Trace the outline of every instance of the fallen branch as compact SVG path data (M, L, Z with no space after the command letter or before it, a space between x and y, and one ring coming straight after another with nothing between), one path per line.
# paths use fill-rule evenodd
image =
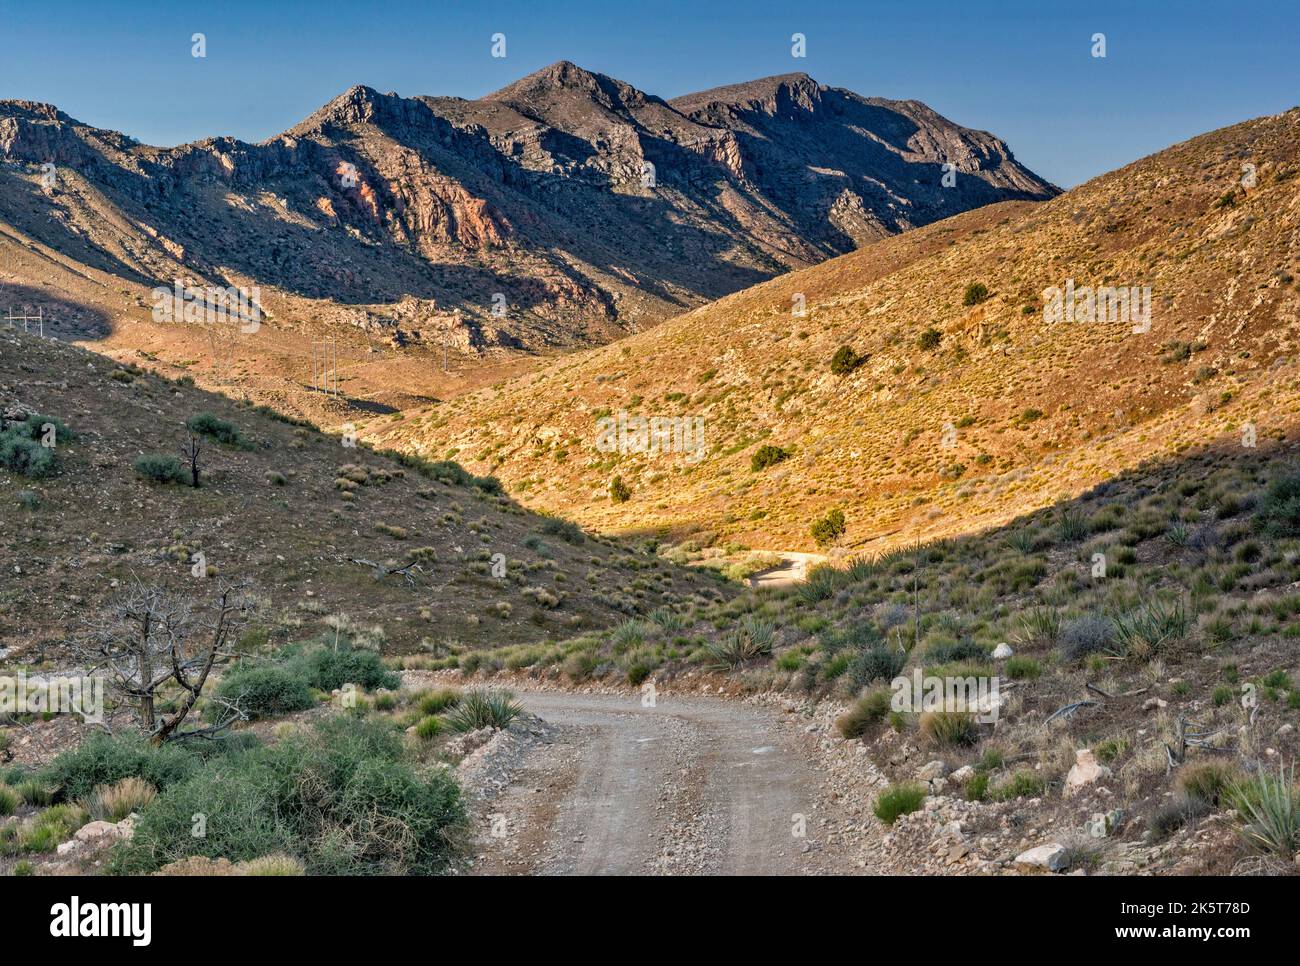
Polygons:
M1043 722L1044 727L1051 721L1060 716L1068 716L1083 707L1094 706L1099 702L1089 700L1085 700L1069 704L1057 710Z

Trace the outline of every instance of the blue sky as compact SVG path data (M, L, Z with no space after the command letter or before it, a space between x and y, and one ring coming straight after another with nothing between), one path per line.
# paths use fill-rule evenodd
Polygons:
M480 96L557 59L567 59L665 97L766 75L802 69L821 82L876 96L920 99L958 123L991 131L1006 140L1022 163L1066 188L1188 137L1244 119L1285 109L1300 101L1300 10L1295 1L1160 0L1089 4L1059 0L793 2L676 0L385 3L278 0L194 4L115 0L0 0L0 97L49 101L85 123L124 131L150 144L169 145L217 134L258 141L284 130L356 82L399 93ZM807 36L807 58L792 58L789 37L796 31ZM505 59L490 57L491 35L501 31L508 39ZM1090 57L1091 36L1106 34L1107 58ZM207 57L191 57L191 34L206 34Z

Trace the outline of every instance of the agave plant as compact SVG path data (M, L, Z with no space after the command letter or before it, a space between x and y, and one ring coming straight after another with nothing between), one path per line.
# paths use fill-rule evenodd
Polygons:
M775 627L753 614L745 616L737 626L717 640L707 646L708 655L712 658L711 667L721 670L737 667L751 660L770 655L775 637Z

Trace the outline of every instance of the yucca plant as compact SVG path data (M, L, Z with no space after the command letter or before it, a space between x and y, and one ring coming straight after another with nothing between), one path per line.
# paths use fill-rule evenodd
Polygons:
M515 701L513 693L501 690L495 691L473 690L463 694L455 707L446 717L446 722L454 731L467 732L489 727L500 730L506 728L524 709Z
M1139 605L1135 610L1113 616L1114 638L1114 648L1120 656L1133 656L1144 660L1157 653L1165 646L1185 637L1190 623L1189 615L1183 600L1166 601L1152 597Z
M808 573L806 581L798 585L797 592L801 600L808 604L813 605L829 598L834 594L837 572L833 567L823 565L812 568Z
M737 626L717 640L707 644L707 651L711 661L710 666L718 670L725 670L740 666L751 660L770 655L775 637L775 627L754 615L746 615Z
M618 653L630 648L638 647L645 643L646 636L651 633L654 625L640 619L632 619L623 622L610 632L609 639L613 650Z
M685 622L681 615L667 607L660 607L649 613L649 619L667 634L674 634L682 630L685 626Z
M1022 612L1019 616L1021 639L1026 642L1039 642L1054 645L1060 636L1061 628L1061 615L1052 607L1038 607Z
M1262 773L1251 781L1234 785L1228 795L1241 820L1241 832L1249 843L1266 851L1272 852L1289 860L1300 850L1300 800L1294 780L1294 763L1289 770L1280 764L1277 777Z

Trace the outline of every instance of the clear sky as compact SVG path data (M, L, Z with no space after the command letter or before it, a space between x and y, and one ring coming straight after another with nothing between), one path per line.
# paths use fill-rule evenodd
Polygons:
M125 132L149 144L170 145L217 134L257 141L282 131L355 83L397 93L478 96L562 58L665 97L771 74L802 70L823 83L877 96L920 99L959 124L991 131L1005 140L1024 164L1066 188L1193 135L1300 103L1300 0L1134 0L1088 3L1066 0L876 0L711 2L707 0L532 0L528 2L351 2L279 0L197 3L112 0L0 0L0 97L48 101L85 123ZM807 57L791 57L791 34L806 35ZM207 57L191 56L192 34L206 34ZM491 57L492 34L506 35L506 58ZM1105 33L1107 57L1091 57L1092 35Z

